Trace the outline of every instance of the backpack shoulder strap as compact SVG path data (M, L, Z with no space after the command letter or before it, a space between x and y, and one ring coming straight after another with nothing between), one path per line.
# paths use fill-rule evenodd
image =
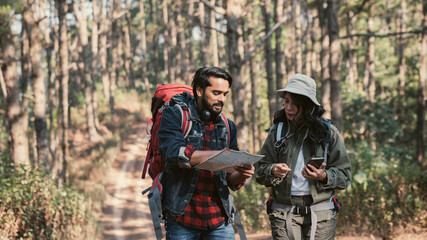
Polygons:
M280 122L276 124L276 141L282 140L281 139L283 135L286 135L286 133L282 135L282 132L283 130L286 131L283 127L284 123L282 122Z
M331 136L331 121L327 119L322 119L322 121L326 124L328 128L328 132L325 143L329 144Z
M148 201L149 207L151 214L154 228L156 237L157 239L161 239L163 238L163 234L161 226L162 218L163 218L162 211L161 199L162 195L162 190L163 188L161 183L162 173L159 173L153 181L153 183L150 189L150 193L148 195Z
M285 142L284 139L287 133L287 129L284 123L285 122L280 122L275 124L276 128L275 139L275 145L276 149L279 149L284 143Z
M231 136L230 131L230 127L228 121L228 120L225 116L225 115L221 113L221 118L224 122L226 126L227 130L227 145L229 145L231 140L230 141Z
M326 119L322 119L322 121L326 124L328 128L328 132L324 143L324 159L323 163L326 163L327 161L327 156L331 135L331 131L330 124L331 126L331 121Z
M180 111L182 117L181 128L185 139L187 137L191 130L192 126L192 122L193 121L189 120L190 114L190 112L188 108L186 107L183 108L180 104L177 104L178 108Z

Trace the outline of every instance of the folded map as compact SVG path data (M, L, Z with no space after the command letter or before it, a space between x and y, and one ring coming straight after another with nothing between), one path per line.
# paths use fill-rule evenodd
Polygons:
M236 151L231 149L225 148L217 154L194 166L195 167L201 169L213 171L225 171L230 172L234 171L234 167L244 165L252 165L257 162L265 156L263 155L259 155L253 154L246 152L240 151Z

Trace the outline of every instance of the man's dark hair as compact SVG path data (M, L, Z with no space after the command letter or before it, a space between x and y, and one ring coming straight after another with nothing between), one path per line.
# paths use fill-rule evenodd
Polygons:
M227 80L229 84L229 87L231 87L233 81L231 76L228 72L223 69L216 67L210 66L212 67L203 67L198 69L195 74L192 81L193 93L196 98L197 98L197 93L196 91L197 87L201 87L204 91L208 86L211 86L211 83L209 77L213 77L220 78Z

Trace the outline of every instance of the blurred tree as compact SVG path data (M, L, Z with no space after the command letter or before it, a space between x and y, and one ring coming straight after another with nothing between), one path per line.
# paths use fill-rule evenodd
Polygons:
M266 76L267 84L267 91L269 111L269 115L270 119L273 119L274 114L276 110L277 101L276 103L277 98L276 97L275 90L276 85L274 81L273 60L273 53L271 43L271 38L269 35L264 42L264 48ZM264 23L264 31L266 36L270 32L271 10L271 2L272 1L268 0L261 1L261 6Z
M341 81L342 81L340 73L341 54L340 51L341 47L339 37L338 38L339 33L338 12L338 8L337 4L335 0L327 0L328 22L329 48L330 53L329 54L330 87L330 91L331 95L330 99L331 105L331 117L332 121L342 135L343 132L343 124L341 92Z
M283 38L283 28L282 24L278 26L275 32L275 70L276 81L275 88L279 89L283 88L283 83L284 73L286 70L284 63L282 59L283 54L282 50ZM283 21L284 23L287 19L287 15L288 14L284 15L284 6L285 0L274 0L274 22L277 23ZM275 110L281 109L282 105L280 98L277 94L274 95L276 99L276 103Z
M228 54L228 68L233 78L232 93L232 97L234 112L234 120L236 124L239 138L238 144L243 149L248 147L248 125L246 117L247 115L248 107L246 99L246 89L244 79L241 72L242 68L243 45L242 32L243 2L243 0L227 0L226 18L227 20L227 32Z
M90 141L96 141L100 139L96 126L100 124L95 123L96 116L97 114L95 110L94 103L94 93L96 93L96 88L92 81L95 81L90 73L91 63L91 58L95 58L95 55L91 55L90 46L88 43L88 32L87 21L86 6L84 5L85 1L74 0L73 3L73 7L74 15L77 21L78 37L79 41L78 41L80 53L78 59L80 68L79 69L80 76L84 83L84 92L86 108L86 122ZM94 32L92 32L92 37L94 37Z
M58 76L59 86L59 103L60 101L58 112L58 130L61 148L59 162L55 162L53 173L59 175L59 182L66 183L68 177L67 172L67 168L69 151L68 138L69 116L68 112L69 104L68 100L69 94L69 60L68 34L66 16L68 9L68 5L65 0L56 0L55 5L58 12L59 23L59 55L60 71Z
M31 78L34 95L34 105L33 105L35 120L34 119L35 126L37 151L34 158L36 164L44 164L46 170L50 170L50 165L48 159L48 141L47 134L46 111L47 102L46 95L46 91L47 87L42 66L42 41L43 37L40 25L41 25L41 21L40 17L36 15L36 9L41 7L33 1L28 1L26 0L22 2L23 4L23 26L25 26L29 43L30 43L29 56L31 68Z
M423 1L422 8L422 15L421 28L422 30L420 43L419 68L419 80L418 93L417 106L418 104L417 113L417 143L416 158L418 163L423 163L425 155L425 144L424 140L426 135L425 131L426 123L425 125L426 97L426 91L427 69L427 62L426 58L427 54L427 28L426 30L427 22L427 1Z
M2 56L1 57L1 66L5 82L7 95L6 100L6 128L9 136L8 140L9 152L11 163L18 167L21 164L26 165L30 165L29 154L29 149L27 133L28 127L28 115L27 111L28 101L25 95L26 89L26 83L20 83L17 67L17 62L16 51L13 40L13 36L10 28L13 18L9 14L10 6L4 8L0 8L0 43Z

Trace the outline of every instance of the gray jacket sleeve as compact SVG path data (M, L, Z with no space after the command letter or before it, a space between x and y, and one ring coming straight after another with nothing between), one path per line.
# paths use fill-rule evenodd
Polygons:
M349 186L351 179L351 165L349 156L346 149L343 141L336 127L331 124L331 138L329 148L329 158L327 162L326 170L327 176L327 183L322 183L317 180L317 186L318 190L335 189L340 190L345 189Z
M283 178L279 178L274 176L271 172L271 170L274 164L279 162L278 157L275 146L275 126L270 128L267 138L262 147L260 153L261 155L265 155L260 161L255 164L255 176L256 182L267 187L276 186L282 182Z

